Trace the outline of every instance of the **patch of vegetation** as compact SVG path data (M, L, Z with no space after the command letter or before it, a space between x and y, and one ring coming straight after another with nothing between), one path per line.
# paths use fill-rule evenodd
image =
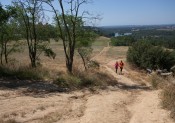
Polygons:
M119 57L117 58L121 57L125 57L127 52L128 48L127 46L123 47L124 46L120 47L110 47L110 48L107 53L107 56L112 58L116 58Z
M43 80L50 77L49 72L49 71L44 68L40 67L35 68L24 66L26 67L20 67L4 66L0 66L0 77L4 77L17 78L22 80L26 79L35 80Z
M132 44L133 43L137 41L131 36L119 36L117 37L112 37L111 40L111 44L114 46L131 46Z
M162 106L167 109L171 111L171 116L175 121L175 84L170 84L166 86L162 92Z
M127 58L128 62L129 62L141 68L147 69L145 68L156 69L165 69L170 70L170 68L174 65L175 61L175 56L173 51L168 50L161 47L154 46L146 42L144 42L140 41L133 44L129 49L127 53Z
M54 82L54 84L58 85L60 87L73 88L77 88L77 87L79 84L81 80L77 77L72 75L66 74L67 75L62 75L57 78Z
M89 69L99 69L100 65L97 61L90 60L92 61L89 61L88 66Z
M152 76L151 84L154 89L160 89L165 87L166 85L167 83L168 85L168 79L166 80L160 76L159 76L155 74L155 75Z
M123 39L119 40L116 40L121 38L113 38L115 35L115 33L123 34L126 33L132 33L132 35L131 35L134 39L134 40L138 41L143 40L146 42L148 42L155 46L163 46L167 48L170 48L175 49L175 41L174 43L175 35L175 30L169 28L169 29L165 26L167 25L159 25L153 26L154 25L150 26L128 26L114 27L104 27L99 28L99 35L101 35L112 38L112 44L116 46L120 45L124 45L128 44L126 40L123 43Z
M83 72L78 70L74 70L73 74L71 76L70 74L59 76L54 82L54 84L56 84L61 87L65 87L71 89L79 89L77 88L81 89L87 87L92 87L96 86L97 87L105 87L110 85L113 86L117 84L117 82L113 76L112 78L112 76L102 72L94 71L96 70L88 71L83 71Z
M47 115L46 115L39 120L40 123L52 123L60 120L62 116L61 112L54 112L56 113L51 113Z
M108 46L108 43L111 41L107 38L103 37L100 37L96 39L92 44L94 46Z
M156 89L163 89L161 93L161 103L163 107L163 108L167 109L171 111L171 116L175 121L175 84L173 84L174 78L175 77L169 77L163 78L157 75L153 75L152 78L152 79L151 83L153 88Z

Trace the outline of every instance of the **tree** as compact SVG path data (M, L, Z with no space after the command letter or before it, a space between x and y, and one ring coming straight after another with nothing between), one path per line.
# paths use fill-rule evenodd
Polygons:
M7 6L4 10L2 6L0 6L0 38L1 36L0 41L0 56L1 64L3 64L3 56L4 58L6 63L8 63L8 56L12 53L17 51L21 51L19 49L20 44L17 42L19 38L17 37L19 37L17 33L18 26L17 25L16 20L15 22L16 14L16 10L15 8L11 6ZM14 41L12 44L11 41Z
M77 41L76 48L83 62L83 64L86 71L87 69L87 64L90 60L90 56L93 50L91 47L92 44L97 36L97 35L93 30L92 28L85 27L81 29L79 29L79 33L77 34L80 34L76 37L78 37Z
M49 41L48 34L48 33L44 31L44 25L42 24L44 16L45 16L43 11L42 4L43 2L40 0L17 0L13 2L15 3L14 4L18 10L18 16L19 16L18 20L20 25L22 29L20 30L26 30L22 32L22 33L26 39L28 47L29 53L29 57L31 62L31 66L34 67L38 66L36 64L37 60L39 60L39 57L42 52L45 51L46 55L51 57L54 58L56 54L48 47L48 43L45 41Z
M67 3L69 6L70 7L68 11L66 11L65 6L64 7L65 3L63 5L63 0L58 0L59 6L61 10L60 11L62 12L58 12L53 5L52 0L43 0L49 5L50 5L53 10L55 14L55 17L59 31L59 36L63 42L64 51L66 59L66 66L69 73L72 73L73 62L74 60L74 55L79 36L79 29L83 29L84 25L84 23L82 23L83 15L80 15L80 9L82 5L88 3L88 0L68 0ZM82 13L85 14L85 12Z

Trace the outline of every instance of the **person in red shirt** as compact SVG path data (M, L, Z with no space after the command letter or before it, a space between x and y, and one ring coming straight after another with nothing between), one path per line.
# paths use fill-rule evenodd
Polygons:
M117 60L115 64L116 74L119 66L119 65L118 61Z
M122 75L122 72L124 64L122 60L121 60L119 64L120 68L120 71Z

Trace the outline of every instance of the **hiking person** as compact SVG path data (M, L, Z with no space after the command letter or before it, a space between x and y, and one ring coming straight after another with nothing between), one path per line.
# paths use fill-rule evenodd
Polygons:
M124 64L122 60L121 60L119 64L120 70L121 75L122 73L122 72Z
M117 60L115 64L116 74L118 69L119 64Z

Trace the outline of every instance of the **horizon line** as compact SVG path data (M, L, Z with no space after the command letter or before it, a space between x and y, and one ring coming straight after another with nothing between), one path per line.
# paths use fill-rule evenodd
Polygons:
M163 25L161 26L165 25L163 26L170 25L175 25L175 23L173 24L128 24L124 25L126 24L116 25L101 25L96 27L106 27L119 26L159 26Z

